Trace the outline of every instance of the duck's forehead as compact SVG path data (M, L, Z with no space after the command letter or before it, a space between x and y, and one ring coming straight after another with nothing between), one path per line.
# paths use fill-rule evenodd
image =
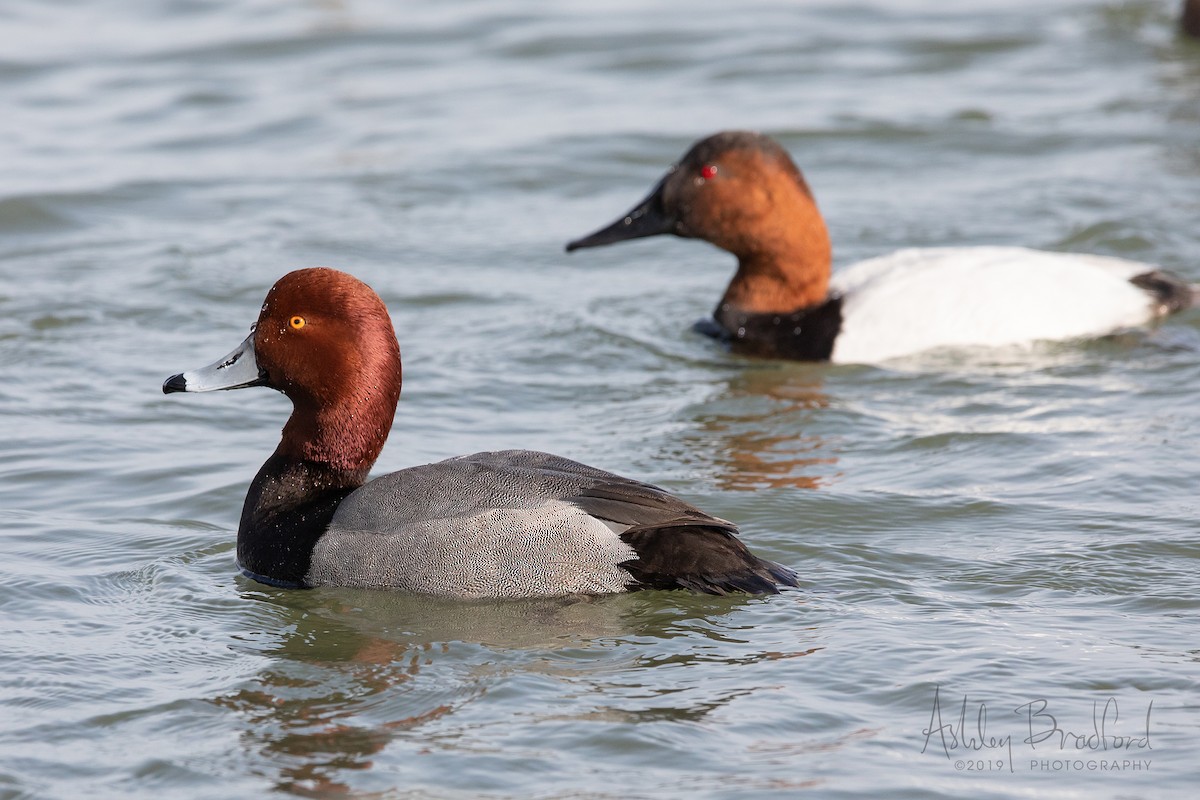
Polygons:
M290 313L295 313L296 303L292 293L286 290L286 286L282 288L278 283L268 292L260 310L260 325L265 321L274 317L286 316Z
M282 306L293 304L300 294L292 282L285 282L286 278L276 283L269 291L264 301L262 309L264 313L278 309Z
M302 305L311 306L319 304L327 304L330 299L345 293L344 280L339 279L347 276L326 268L310 268L294 271L279 279L269 291L264 301L262 309L264 313L275 311L287 311L291 306Z
M698 142L685 157L685 161L711 161L737 154L756 154L760 155L777 150L778 146L768 137L752 132L737 131L716 134Z

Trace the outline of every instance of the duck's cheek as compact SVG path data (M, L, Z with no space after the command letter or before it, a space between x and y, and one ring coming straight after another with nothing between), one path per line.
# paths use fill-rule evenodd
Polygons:
M676 234L686 238L702 238L719 245L723 230L727 225L725 216L715 211L713 206L705 197L706 202L691 203L683 206L676 225Z
M255 336L255 346L261 363L278 363L285 358L290 346L288 332L286 324L272 319L263 319L257 326Z
M287 378L287 369L280 357L280 347L278 337L269 332L265 332L261 325L255 339L255 349L258 366L265 378L267 385L283 391Z

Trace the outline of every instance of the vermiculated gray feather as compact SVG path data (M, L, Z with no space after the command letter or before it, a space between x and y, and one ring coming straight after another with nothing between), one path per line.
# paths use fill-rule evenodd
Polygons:
M642 486L616 475L549 454L516 450L473 454L387 474L365 484L342 503L314 552L309 582L319 584L391 586L408 590L469 597L509 597L621 591L632 579L619 564L637 556L617 535L630 524L607 524L572 501L585 488L609 483Z
M639 544L671 536L670 529L711 529L715 538L744 554L733 524L707 514L656 487L543 452L512 450L472 454L384 475L360 487L342 503L315 549L307 581L313 585L379 586L461 597L521 597L614 592L638 586L639 551L621 534L636 533ZM757 572L761 561L745 553ZM737 589L735 576L727 585Z

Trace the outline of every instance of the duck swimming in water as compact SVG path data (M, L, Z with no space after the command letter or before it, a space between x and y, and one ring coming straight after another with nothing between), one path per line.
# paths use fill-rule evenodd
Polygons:
M847 363L871 363L942 347L993 346L1097 336L1140 325L1192 305L1195 293L1186 282L1153 266L1120 258L1039 251L1016 247L909 248L832 272L831 246L826 226L804 177L784 148L765 134L735 131L715 134L697 142L640 203L614 223L567 245L568 251L661 234L704 240L738 257L737 271L710 319L696 325L701 332L727 340L735 352L762 357Z
M271 288L249 336L236 349L210 366L172 376L163 385L164 394L266 386L284 393L294 404L279 445L252 481L244 503L237 538L237 560L247 576L280 587L346 586L384 588L464 598L546 597L650 589L685 589L706 593L775 593L778 586L797 586L795 572L749 553L732 523L706 513L659 488L554 455L524 450L477 453L366 479L389 434L401 389L400 351L386 306L370 287L348 274L316 267L288 273Z

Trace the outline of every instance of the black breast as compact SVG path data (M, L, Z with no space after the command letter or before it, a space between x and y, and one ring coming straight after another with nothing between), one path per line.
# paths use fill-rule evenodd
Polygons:
M346 486L342 475L321 464L287 458L275 453L262 467L249 488L242 511L237 540L237 557L239 565L251 578L276 586L298 588L306 586L305 577L310 569L312 553L317 541L325 532L339 505L356 487L355 483Z
M717 307L712 318L697 324L696 329L702 333L727 341L734 352L745 355L803 361L829 361L842 322L842 297L833 295L824 302L788 313L748 313L726 306Z

